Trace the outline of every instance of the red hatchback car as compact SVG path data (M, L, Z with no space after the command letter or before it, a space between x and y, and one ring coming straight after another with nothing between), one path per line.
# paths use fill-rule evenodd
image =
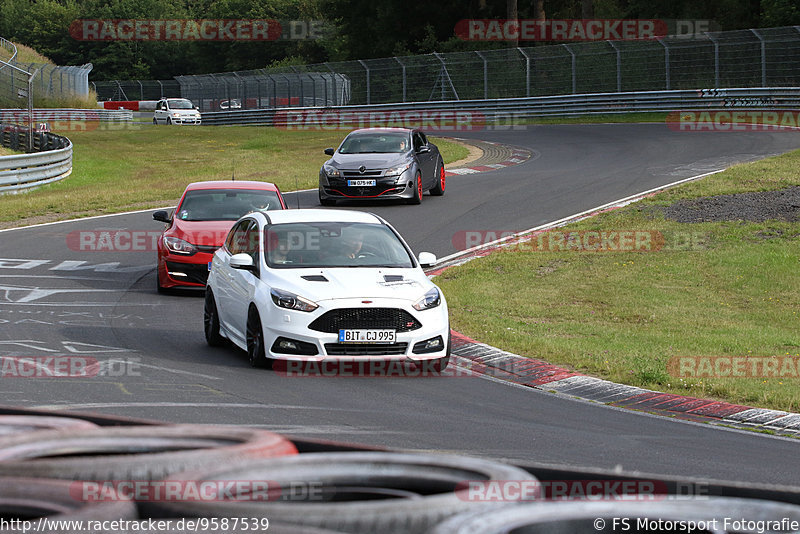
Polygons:
M207 181L189 184L173 213L163 210L153 212L153 219L167 224L157 243L157 288L159 292L173 287L204 287L208 277L209 266L215 252L223 243L234 222L248 212L287 209L279 188L272 183L252 181Z

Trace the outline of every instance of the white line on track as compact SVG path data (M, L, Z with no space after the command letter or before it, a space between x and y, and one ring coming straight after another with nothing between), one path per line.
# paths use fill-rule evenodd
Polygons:
M543 224L539 226L518 232L510 236L505 237L461 251L455 253L439 259L434 266L434 268L445 263L481 250L494 247L517 238L528 233L545 230L562 225L580 218L602 210L614 207L620 207L636 201L647 195L671 188L681 184L695 180L724 171L726 169L719 169L709 172L683 179L638 193L565 217L561 219Z
M313 407L305 405L288 405L253 403L191 403L169 402L144 402L114 403L111 402L107 403L87 403L65 404L38 405L33 407L34 409L45 410L73 410L103 408L146 408L150 407L189 408L253 408L276 409L311 410L338 411L344 411L355 412L364 410L351 410L331 407L327 406Z

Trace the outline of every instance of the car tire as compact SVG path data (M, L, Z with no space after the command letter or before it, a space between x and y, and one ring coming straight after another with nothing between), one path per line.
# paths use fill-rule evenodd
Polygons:
M153 120L153 124L156 125L158 124L156 119L154 116Z
M50 416L24 415L0 415L0 436L45 430L66 430L97 429L98 425L82 419L68 417Z
M334 199L327 198L323 198L321 194L319 196L319 201L320 205L325 206L335 206L336 204L336 200Z
M16 518L22 524L44 516L54 524L44 530L61 534L70 534L87 530L79 520L123 520L139 518L135 502L121 496L116 492L107 488L98 493L95 501L76 498L74 483L62 480L42 479L23 477L1 477L0 482L0 511L6 524ZM2 532L22 533L26 531L20 523L15 527L12 523L8 528L4 528ZM61 528L52 531L57 521L75 520L73 525L63 524Z
M746 517L768 522L786 520L795 521L800 519L800 507L789 503L755 499L709 496L696 499L670 499L674 495L660 496L663 500L654 500L652 493L642 495L629 495L619 498L606 497L602 500L587 497L583 499L546 501L512 505L498 509L482 510L460 514L438 524L428 534L505 534L511 532L542 532L561 533L614 532L611 526L613 518L626 517L635 525L637 521L655 517L672 524L709 522L715 518L732 517ZM732 532L728 529L700 528L699 531ZM658 530L675 532L679 529L664 528Z
M420 172L418 170L415 181L414 196L410 199L408 201L409 204L419 205L422 201L423 192L422 189L422 177Z
M268 517L271 522L297 524L356 533L424 533L444 519L477 508L495 508L500 505L496 502L469 500L467 481L528 481L539 484L535 477L522 469L503 463L476 458L439 454L413 454L389 452L326 452L301 454L270 460L260 460L181 473L172 477L170 481L192 480L201 483L206 480L267 480L279 490L267 500L239 500L236 494L213 501L198 502L189 500L153 503L160 517ZM315 490L300 496L292 492L293 486L302 488L315 483Z
M297 454L296 448L286 437L261 429L204 425L136 425L121 427L103 427L95 429L41 431L0 437L0 476L18 476L75 480L158 480L182 471L246 460L255 457L263 458Z
M263 368L268 369L272 367L273 361L266 357L266 351L264 343L263 329L258 311L252 307L248 315L246 340L248 357L251 366L258 368Z
M430 190L431 196L441 196L445 194L446 181L444 165L441 161L437 167L437 171L436 175L437 179L436 185Z
M162 286L160 282L160 278L157 271L156 276L156 288L158 293L161 294L167 294L169 293L169 289Z
M171 125L172 123L171 118L167 117L166 122L167 125Z
M213 293L208 287L205 294L204 311L204 328L205 338L209 346L216 347L221 346L225 344L225 339L220 333L219 316Z

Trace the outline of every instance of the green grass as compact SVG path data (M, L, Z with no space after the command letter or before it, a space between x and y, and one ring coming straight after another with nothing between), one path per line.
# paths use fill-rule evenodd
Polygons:
M533 244L538 251L503 251L446 271L437 279L449 301L452 327L473 338L515 353L543 360L614 381L663 391L800 412L800 380L791 376L754 378L681 378L668 364L672 358L718 356L755 357L793 356L800 364L800 223L770 221L762 223L726 222L684 224L666 220L656 207L669 204L678 199L737 192L772 190L800 184L800 151L732 168L727 171L660 194L630 206L555 231L562 233L591 230L655 230L665 237L666 246L657 252L595 252L555 251Z
M67 179L24 194L1 197L0 226L17 226L32 223L169 205L176 203L187 184L194 181L228 179L235 173L236 179L268 181L275 183L284 191L317 187L319 167L328 157L323 152L324 147L337 146L346 132L336 131L288 131L262 127L159 127L146 124L128 126L124 129L65 132L74 144L73 173ZM469 151L455 142L433 139L441 148L446 163L460 159Z

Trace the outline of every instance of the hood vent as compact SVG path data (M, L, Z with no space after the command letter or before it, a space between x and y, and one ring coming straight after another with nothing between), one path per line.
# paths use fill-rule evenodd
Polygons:
M300 277L304 279L304 280L318 282L327 282L329 281L325 276L321 275L304 275Z
M403 275L384 275L384 281L387 282L399 282L404 280L404 279Z

